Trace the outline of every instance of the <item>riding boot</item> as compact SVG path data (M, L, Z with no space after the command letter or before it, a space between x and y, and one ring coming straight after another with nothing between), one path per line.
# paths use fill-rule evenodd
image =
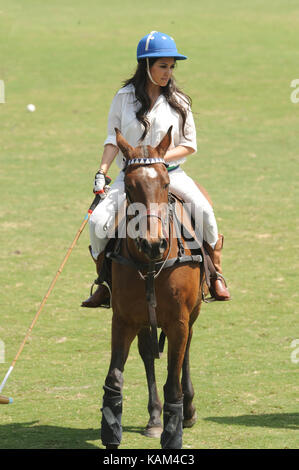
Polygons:
M110 308L110 292L107 286L102 283L97 279L94 284L99 284L97 289L93 294L91 289L91 294L89 298L82 302L81 306L89 308L96 308L101 307ZM93 258L96 264L96 268L98 276L100 276L104 260L105 252L103 252L98 255L97 261ZM89 248L91 255L92 255L91 251L91 247Z
M212 297L219 301L226 301L231 299L230 294L227 288L226 283L222 275L221 260L221 251L223 247L223 243L224 239L223 235L218 234L218 240L216 244L214 249L204 240L204 246L209 255L214 266L217 274L211 276L210 282L211 280L210 292Z

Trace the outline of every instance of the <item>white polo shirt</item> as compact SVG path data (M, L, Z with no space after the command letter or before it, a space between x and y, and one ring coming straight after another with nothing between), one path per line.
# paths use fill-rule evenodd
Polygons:
M190 106L177 94L177 99L187 108L187 117L185 127L185 138L182 131L182 118L168 103L164 95L160 95L151 111L146 114L150 124L148 132L145 138L141 143L139 140L144 132L144 126L136 119L136 111L141 107L140 103L136 101L135 92L135 87L131 84L120 89L115 96L112 102L108 118L108 135L103 145L110 144L117 146L114 128L118 128L128 143L134 147L141 145L150 145L153 147L157 146L165 135L171 125L173 126L172 133L172 141L169 150L179 145L191 147L197 152L196 131L193 116ZM120 150L116 158L117 166L122 169L124 165L125 158ZM175 165L184 163L186 158L173 161Z

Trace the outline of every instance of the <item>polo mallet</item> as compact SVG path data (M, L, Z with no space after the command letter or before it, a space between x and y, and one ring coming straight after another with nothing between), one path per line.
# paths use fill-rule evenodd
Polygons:
M63 269L71 253L87 223L92 213L100 201L104 196L105 198L108 188L106 185L105 189L104 189L95 193L96 195L81 225L76 235L63 260L54 278L51 283L49 288L43 299L37 312L34 317L32 322L23 341L20 346L18 351L1 384L0 388L0 404L9 404L14 402L12 398L1 395L1 393L5 385L7 380L11 373L16 363L37 320L49 296L55 285L57 280ZM105 177L106 184L107 186L111 182L111 178Z

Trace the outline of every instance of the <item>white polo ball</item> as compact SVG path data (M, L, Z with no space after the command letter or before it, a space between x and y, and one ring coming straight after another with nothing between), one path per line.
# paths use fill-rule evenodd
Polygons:
M35 105L33 104L28 104L27 106L27 110L30 112L34 112L36 109Z

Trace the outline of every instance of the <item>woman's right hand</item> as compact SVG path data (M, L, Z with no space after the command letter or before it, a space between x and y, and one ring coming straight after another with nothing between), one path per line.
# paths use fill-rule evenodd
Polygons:
M105 194L104 189L106 183L105 182L105 175L103 171L101 170L100 170L96 173L95 178L93 192L96 194Z
M104 147L104 152L100 164L100 168L95 176L94 187L93 192L99 194L103 199L106 194L105 190L105 186L111 182L111 178L105 177L110 167L110 166L118 152L118 147L112 144L106 144Z

